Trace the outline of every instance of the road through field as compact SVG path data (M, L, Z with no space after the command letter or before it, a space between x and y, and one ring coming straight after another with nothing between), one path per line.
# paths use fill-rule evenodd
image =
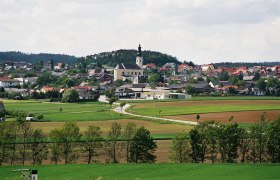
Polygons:
M197 122L189 121L180 120L165 118L158 117L154 117L142 115L133 114L128 112L126 112L126 108L127 110L130 106L130 104L126 104L125 106L121 108L120 106L116 107L114 110L115 112L124 114L137 117L152 119L166 121L179 123L191 125L197 125Z
M119 106L115 108L112 110L118 113L123 114L124 114L136 117L152 119L166 121L179 123L191 125L197 125L197 122L190 121L186 121L173 119L166 118L154 117L142 115L133 114L128 112L126 112L126 108L127 110L130 106L130 104L126 104L125 106L121 108L119 105L119 103L114 103ZM100 96L99 101L102 102L108 103L108 101L105 96Z

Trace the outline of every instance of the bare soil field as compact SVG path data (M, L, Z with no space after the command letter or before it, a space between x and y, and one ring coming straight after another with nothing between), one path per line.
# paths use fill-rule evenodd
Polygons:
M230 117L232 116L235 118L231 121L239 123L253 123L259 121L263 112L266 112L267 116L267 119L271 120L275 120L279 115L280 117L280 110L268 110L266 111L252 111L232 112L213 113L201 114L200 113L200 117L199 121L202 122L209 121L213 120L218 122L225 123L229 122ZM192 114L194 115L186 115L170 116L166 116L166 118L169 118L181 120L196 121L196 114Z

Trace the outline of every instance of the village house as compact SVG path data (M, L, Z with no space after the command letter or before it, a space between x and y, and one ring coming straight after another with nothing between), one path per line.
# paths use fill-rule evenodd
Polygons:
M187 71L189 71L193 69L193 67L186 64L180 64L178 67L178 73L183 73Z
M132 99L143 99L150 100L161 99L159 100L168 99L189 99L192 97L191 96L184 93L180 93L172 92L169 88L163 87L152 87L148 84L144 83L140 84L127 84L120 87L115 91L115 95L119 98Z
M37 82L38 78L39 77L28 77L24 78L13 78L19 81L20 85L27 84L27 83L34 84Z
M11 79L7 77L1 77L0 80L0 87L5 87L3 88L10 87L15 87L19 85L20 83L20 81L16 79Z

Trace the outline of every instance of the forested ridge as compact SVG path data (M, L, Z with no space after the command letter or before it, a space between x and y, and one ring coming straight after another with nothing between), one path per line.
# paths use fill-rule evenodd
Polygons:
M87 56L86 59L90 60L94 60L102 64L106 64L110 66L115 66L116 64L123 63L128 63L132 64L135 63L135 59L137 54L137 50L128 50L123 49L119 50L110 52L104 52L92 55ZM178 64L180 63L177 59L176 57L158 52L152 51L142 51L142 55L144 59L144 64L153 63L157 65L157 66L161 66L165 64L166 63L174 63Z
M30 63L34 63L41 60L46 61L52 60L56 63L61 62L68 63L72 64L76 62L77 58L78 57L68 55L60 54L56 54L44 53L34 54L32 53L30 54L17 51L11 51L7 52L0 52L0 61L25 61Z

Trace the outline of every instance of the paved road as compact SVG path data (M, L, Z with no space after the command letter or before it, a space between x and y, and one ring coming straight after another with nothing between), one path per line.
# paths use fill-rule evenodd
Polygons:
M156 117L147 116L134 114L127 112L126 111L130 106L130 104L126 104L122 109L119 106L112 110L118 113L121 113L126 114L132 116L145 118L158 120L174 122L179 123L193 125L197 125L197 122L189 121L185 121L173 119L164 118ZM105 96L100 96L99 100L100 102L104 102L108 103L108 101L107 101ZM116 105L119 105L119 103L116 103Z

